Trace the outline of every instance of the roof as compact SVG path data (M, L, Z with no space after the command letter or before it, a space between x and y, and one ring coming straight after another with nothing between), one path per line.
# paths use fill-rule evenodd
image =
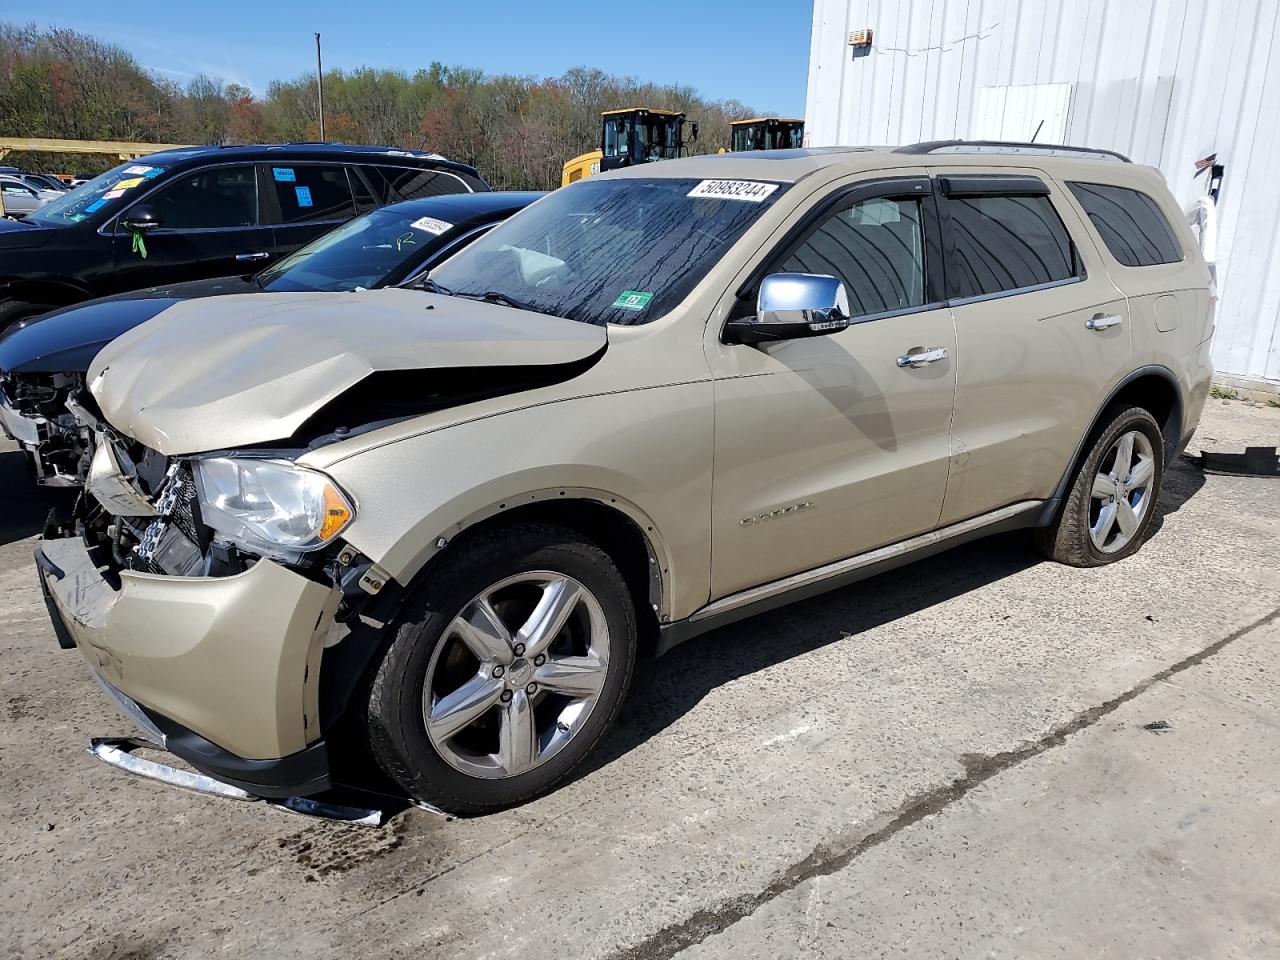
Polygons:
M729 121L731 126L755 123L768 123L772 122L785 123L803 123L804 119L798 118L766 117L758 117L754 118Z
M667 116L684 116L683 112L669 110L660 108L642 107L627 107L602 111L600 115L605 116L625 113L638 112L645 112L658 115Z
M1030 153L912 153L885 146L847 146L833 147L732 152L700 155L636 165L596 175L605 178L631 178L752 179L788 183L796 182L815 173L829 171L833 174L853 174L874 170L972 167L987 170L994 168L1016 168L1037 170L1065 179L1115 183L1144 181L1151 176L1160 177L1158 172L1143 165L1069 155L1047 155Z
M286 156L296 159L351 161L357 159L395 163L404 165L448 169L478 176L478 172L470 165L454 162L438 154L422 151L403 150L389 147L305 142L299 143L224 145L191 147L162 151L142 158L157 165L172 166L211 157L269 161Z
M490 192L446 194L389 204L378 209L394 212L404 216L430 216L457 224L473 219L494 216L509 216L545 195L541 192L494 191Z

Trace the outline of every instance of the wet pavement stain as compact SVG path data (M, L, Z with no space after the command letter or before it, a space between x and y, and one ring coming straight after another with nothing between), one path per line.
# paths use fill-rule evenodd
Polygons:
M276 841L282 853L291 855L296 863L308 871L304 878L305 882L315 882L345 874L365 864L376 860L400 847L404 839L405 826L403 821L396 821L382 829L354 828L343 828L326 825L310 827Z

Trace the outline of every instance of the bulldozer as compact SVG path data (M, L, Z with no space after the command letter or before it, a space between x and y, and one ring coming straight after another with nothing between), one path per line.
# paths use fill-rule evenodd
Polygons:
M685 150L684 127L687 121L684 113L654 108L633 107L602 112L600 147L571 159L564 164L561 185L565 186L596 173L652 161L677 158ZM690 122L689 143L697 139L698 122Z
M800 119L768 117L731 121L730 125L731 131L730 150L734 152L753 150L766 150L799 148L803 145L804 121Z

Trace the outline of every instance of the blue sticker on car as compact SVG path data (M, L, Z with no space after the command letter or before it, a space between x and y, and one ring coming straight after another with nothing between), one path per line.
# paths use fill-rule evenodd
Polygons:
M309 187L305 186L296 186L295 191L297 202L299 207L312 207L313 203Z
M96 211L104 206L109 202L105 199L99 199L85 207L83 212L87 213L91 213Z
M283 182L294 182L296 178L293 168L273 168L273 176L276 181Z

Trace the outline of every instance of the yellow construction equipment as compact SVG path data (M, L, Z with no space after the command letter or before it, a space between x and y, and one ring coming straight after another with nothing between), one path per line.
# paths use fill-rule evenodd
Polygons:
M803 119L767 117L731 121L731 151L788 149L801 147L803 143L804 123Z
M652 161L676 158L685 150L684 129L687 117L684 113L654 108L635 107L604 111L602 115L600 147L571 159L563 165L562 187L598 172ZM691 121L690 142L697 140L698 124Z

